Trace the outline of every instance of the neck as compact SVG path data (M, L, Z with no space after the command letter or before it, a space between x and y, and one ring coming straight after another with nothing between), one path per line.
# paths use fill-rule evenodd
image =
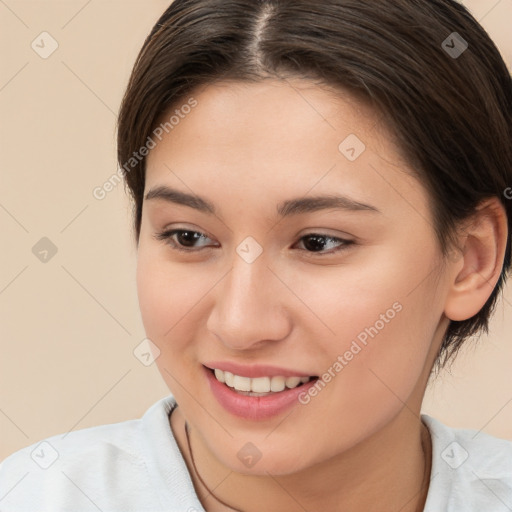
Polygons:
M350 450L314 466L293 474L281 476L254 476L238 474L221 464L212 454L194 429L190 429L190 443L193 459L189 450L185 432L185 421L178 407L171 416L171 426L189 468L195 488L207 512L220 512L236 510L243 512L254 512L264 510L271 512L285 510L292 512L307 510L348 510L355 512L375 510L377 505L378 510L399 510L403 512L417 512L422 510L426 499L430 477L431 455L431 442L427 429L410 409L405 406L396 417L374 435Z

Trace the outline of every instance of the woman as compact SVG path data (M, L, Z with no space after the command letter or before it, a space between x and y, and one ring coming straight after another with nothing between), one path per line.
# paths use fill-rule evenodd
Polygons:
M380 2L344 0L175 0L155 25L139 54L120 110L118 137L118 161L134 203L134 233L138 251L137 284L142 318L154 359L172 394L152 406L142 419L85 429L49 439L11 455L0 467L0 506L6 510L229 511L501 511L512 510L512 443L475 431L453 429L419 412L429 376L448 364L468 337L485 330L510 266L512 208L506 192L512 182L512 80L497 48L466 9L452 0L384 0Z

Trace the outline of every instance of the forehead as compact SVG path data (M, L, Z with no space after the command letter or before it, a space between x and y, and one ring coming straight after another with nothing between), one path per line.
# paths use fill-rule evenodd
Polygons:
M147 161L146 191L156 185L167 184L189 192L226 198L226 194L248 204L262 204L262 198L278 203L285 196L339 191L374 203L380 209L401 187L418 188L418 183L405 173L406 165L384 126L380 123L378 113L348 93L325 88L306 80L266 81L256 83L219 82L194 91L163 116L162 123L175 114L174 124L150 152ZM196 102L193 108L180 108L192 99ZM393 184L396 179L400 182L397 189ZM389 192L386 199L382 194L383 190Z
M192 96L198 104L193 109L185 108L189 112L179 118L175 116L172 128L173 139L188 138L193 131L199 142L207 143L214 140L216 144L232 143L234 139L243 140L246 149L251 141L253 145L259 143L273 146L304 139L318 139L328 130L335 139L352 132L357 131L361 138L365 138L366 132L372 131L378 120L378 114L366 103L343 90L334 90L305 79L267 80L254 83L238 82L231 81L214 83L198 89L174 105L160 120L163 124L174 113L179 113ZM274 135L281 135L277 140Z

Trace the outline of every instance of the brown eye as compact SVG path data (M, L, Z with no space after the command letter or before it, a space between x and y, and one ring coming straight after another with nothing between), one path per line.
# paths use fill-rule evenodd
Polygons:
M155 237L157 240L161 240L170 245L175 250L187 252L196 252L206 246L200 246L198 249L195 245L196 242L205 239L210 239L203 233L191 230L179 229L174 229L161 232L156 234Z
M300 240L305 242L303 244L307 252L319 253L319 255L336 253L355 243L353 241L316 233L312 233L302 237ZM324 251L325 247L331 245L332 241L336 246L334 250Z

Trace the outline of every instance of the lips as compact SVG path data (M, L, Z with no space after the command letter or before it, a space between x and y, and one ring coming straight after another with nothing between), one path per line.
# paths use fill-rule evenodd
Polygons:
M269 419L282 413L294 405L299 404L298 396L316 383L317 377L305 375L301 372L274 367L264 366L248 366L244 367L231 363L208 363L204 370L212 393L216 400L227 412L238 417L253 421ZM270 387L269 391L264 391L268 386ZM228 367L235 372L229 372ZM258 389L263 391L253 391Z
M292 377L296 376L301 377L310 377L311 374L296 370L289 369L271 365L253 364L255 365L241 365L233 362L215 361L204 363L204 366L211 370L218 369L223 371L227 371L235 375L254 378L267 376L271 377L276 376Z

